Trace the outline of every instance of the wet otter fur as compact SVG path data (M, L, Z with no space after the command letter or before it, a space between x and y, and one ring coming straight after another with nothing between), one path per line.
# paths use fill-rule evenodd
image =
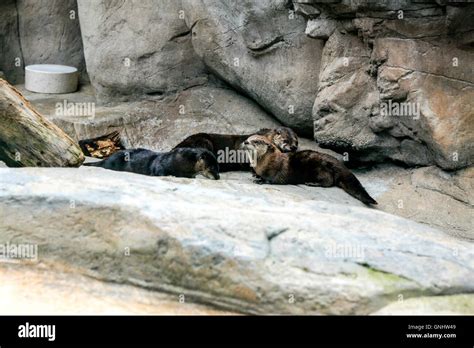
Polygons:
M191 148L203 148L211 151L219 160L219 155L221 151L231 150L236 151L241 150L241 143L254 134L263 136L278 147L283 152L292 152L297 150L298 146L298 137L292 129L285 127L279 127L274 129L270 129L264 128L252 134L242 135L216 134L210 133L198 133L188 137L174 147L174 149L186 147ZM245 162L236 163L224 162L219 162L220 172L235 171L251 171L249 163Z
M263 178L261 183L280 184L305 184L313 186L320 186L325 187L338 186L352 196L366 204L377 204L377 202L368 194L359 181L344 165L335 158L329 155L310 150L306 150L289 153L282 152L264 136L257 135L253 135L243 142L242 148L247 151L251 161L251 165L259 177Z
M83 164L86 166L93 166L118 171L123 171L152 176L171 176L192 178L199 174L210 179L219 179L219 167L215 156L209 151L205 149L195 148L183 148L175 149L169 152L160 153L141 148L124 150L115 153L106 159L99 162L89 163Z

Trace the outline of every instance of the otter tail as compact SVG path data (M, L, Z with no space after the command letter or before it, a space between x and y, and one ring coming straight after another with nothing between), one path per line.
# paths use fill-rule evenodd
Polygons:
M341 188L349 194L359 200L365 204L377 204L377 202L370 196L356 177L348 169L344 168L338 168L338 173L335 175L336 185Z

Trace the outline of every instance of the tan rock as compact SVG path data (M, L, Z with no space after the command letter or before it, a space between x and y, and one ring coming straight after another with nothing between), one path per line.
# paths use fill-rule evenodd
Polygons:
M41 265L0 263L0 280L3 284L0 290L0 315L7 315L227 315L233 313L218 310L211 307L192 303L191 300L180 302L180 297L148 290L134 286L101 281L76 273L73 269L58 265L51 266Z
M464 294L462 295L428 297L421 297L408 299L395 302L373 313L375 315L474 315L474 295L470 294Z

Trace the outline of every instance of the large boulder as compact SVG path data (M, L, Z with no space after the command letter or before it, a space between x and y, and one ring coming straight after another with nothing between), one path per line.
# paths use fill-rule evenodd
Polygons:
M457 169L472 165L474 156L474 115L471 110L474 97L474 74L469 62L473 60L472 45L474 37L469 33L472 27L467 18L474 13L474 5L444 6L433 4L393 3L371 4L343 1L337 4L314 5L321 11L321 17L308 21L307 33L312 37L330 36L323 50L319 87L313 109L315 139L322 145L343 152L347 151L352 162L382 162L388 160L414 166L435 164L445 169Z
M354 149L371 150L366 152L365 156L373 156L375 160L380 158L381 149L394 147L396 142L389 139L377 136L371 129L369 125L370 118L373 108L378 104L379 96L375 81L370 74L370 52L364 43L355 35L345 34L336 31L327 41L323 51L321 66L319 90L314 103L313 113L314 121L314 135L317 142L323 146L329 147L343 152L351 149L349 160L354 161Z
M373 61L381 64L377 70L377 87L381 94L381 105L374 113L376 132L386 133L400 141L400 151L389 154L390 158L411 164L410 157L414 157L423 164L435 164L446 169L455 169L465 167L474 163L474 114L473 110L474 90L474 75L469 62L473 59L473 54L443 40L433 43L417 40L387 38L376 40L372 56ZM402 116L383 114L380 109L383 104L387 105L391 101L416 106L417 112L410 115ZM405 146L409 142L417 147L411 146Z
M97 278L143 286L245 313L340 314L369 314L401 298L473 293L474 289L474 250L470 242L457 240L439 231L408 220L361 206L338 188L314 188L263 186L229 180L212 180L149 177L94 168L84 167L77 169L0 169L0 243L37 244L39 260L44 263L58 262ZM332 203L319 200L322 189L327 191Z
M118 99L122 100L159 95L205 83L207 78L204 66L193 51L190 32L182 16L181 1L169 0L158 1L148 0L111 1L103 0L78 0L80 21L87 67L92 83L96 89L99 101L106 102Z
M297 14L288 6L288 1L281 0L277 1L270 0L250 2L233 2L209 0L202 1L184 0L183 4L187 26L192 29L192 43L195 50L209 69L232 86L248 95L283 123L304 134L311 134L313 129L311 111L318 84L319 66L323 41L308 38L304 33L306 25L304 17Z

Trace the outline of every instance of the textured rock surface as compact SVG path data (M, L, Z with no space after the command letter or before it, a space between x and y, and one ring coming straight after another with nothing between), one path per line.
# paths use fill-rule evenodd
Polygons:
M344 35L336 31L325 44L321 65L320 80L320 87L314 105L313 113L315 118L314 127L316 141L322 145L345 151L349 148L370 148L369 156L379 156L380 149L387 145L372 132L368 125L370 115L374 106L378 103L378 92L374 82L369 74L369 66L370 54L364 44L355 35ZM388 138L385 142L393 143L392 139Z
M18 14L15 0L5 0L0 3L0 68L5 74L9 82L13 84L24 82L23 61L18 30Z
M404 1L376 3L343 1L337 4L314 4L321 12L321 17L308 21L307 34L313 37L323 37L332 33L323 50L319 87L313 110L315 125L315 138L321 145L341 151L347 151L354 162L381 162L388 159L410 165L426 165L435 164L446 169L462 168L472 164L474 157L474 75L471 64L474 59L472 25L468 19L474 12L474 5L458 4L454 7L435 4L416 4ZM391 106L387 114L387 104L392 102L398 106L412 106L412 110L398 116Z
M154 315L224 315L232 313L216 310L212 308L192 303L180 303L179 297L154 291L150 291L132 286L101 281L81 275L70 268L54 264L54 267L42 265L0 263L0 281L2 285L0 292L0 315Z
M217 181L168 178L152 178L91 168L71 169L0 169L0 212L3 217L0 230L2 240L12 243L38 243L40 260L64 262L81 271L99 278L164 290L215 305L248 313L291 313L370 314L394 301L401 295L406 299L419 296L462 294L474 291L474 253L472 243L454 239L441 232L407 220L360 206L339 189L272 187L221 180ZM326 190L332 203L317 200L321 190ZM20 220L17 212L29 211ZM379 196L368 187L369 193Z
M79 0L78 4L84 48L88 71L92 82L98 94L99 101L119 100L163 94L170 91L175 91L206 82L208 77L204 70L204 66L194 52L191 43L190 33L184 19L180 18L181 1L167 0L156 1L150 0L111 1Z
M324 41L308 38L304 33L306 25L304 18L291 12L286 1L224 2L211 0L199 1L183 1L188 27L192 28L192 42L195 50L210 70L237 89L245 92L283 123L305 134L311 134L312 128L311 109L317 89L320 57Z
M470 294L466 295L459 295L413 298L395 302L377 311L372 314L379 315L472 315L474 312L474 294Z
M76 67L82 74L82 79L87 79L79 21L76 0L17 0L17 4L19 15L19 30L22 52L25 65L36 64L56 64L72 66Z
M31 64L58 64L71 65L77 68L81 73L82 80L87 81L77 9L76 0L7 0L0 3L0 67L4 72L9 82L17 84L24 82L24 66Z
M199 132L211 132L235 134L253 132L264 127L273 127L280 125L257 105L252 101L237 94L233 90L220 88L202 86L188 89L177 94L153 100L117 104L113 106L95 106L95 114L72 115L57 113L57 102L61 105L66 101L74 106L83 103L91 103L95 105L95 98L92 90L85 86L80 92L59 96L32 93L21 89L33 104L43 115L59 126L75 139L91 138L102 135L114 130L120 130L122 139L130 147L144 147L162 151L167 151L189 135Z
M331 36L338 26L339 22L333 19L314 19L308 21L307 26L305 32L309 37L320 39L327 39Z
M391 182L390 187L379 199L380 207L384 211L426 224L436 228L441 229L456 237L463 238L474 241L474 221L472 217L474 213L474 167L452 173L445 172L436 167L428 167L406 171L389 167L378 171L374 171L370 174L373 180L383 180Z
M471 65L474 53L457 48L454 44L439 40L435 43L428 43L418 40L390 39L376 40L372 58L377 62L385 61L378 69L377 85L382 101L395 100L417 104L419 108L419 115L411 117L382 116L379 109L372 122L377 124L375 131L400 139L399 153L391 153L388 157L410 164L424 164L416 161L424 160L428 163L434 163L445 169L461 168L473 163L474 153L474 75ZM453 57L464 63L459 66L453 66ZM411 162L410 157L416 160Z

